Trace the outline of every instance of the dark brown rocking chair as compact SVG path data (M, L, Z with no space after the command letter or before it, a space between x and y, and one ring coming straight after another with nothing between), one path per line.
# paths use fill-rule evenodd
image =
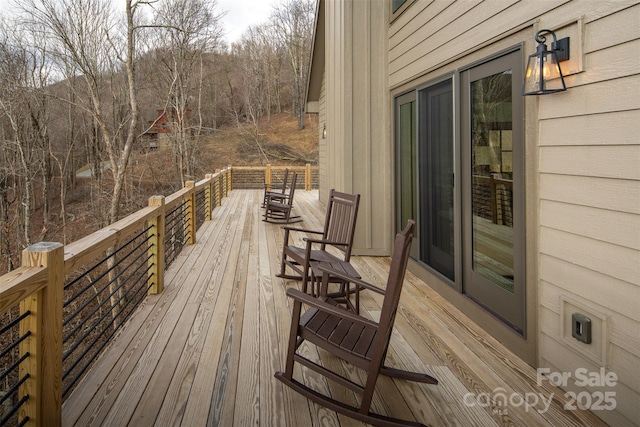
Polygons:
M400 379L432 384L439 383L436 379L428 375L386 367L384 363L392 331L404 279L415 223L410 219L407 227L396 236L386 291L361 280L343 276L343 280L348 280L362 287L384 295L380 319L378 323L336 306L334 300L321 297L317 298L293 288L287 289L287 295L294 299L293 313L285 371L276 373L275 377L294 390L317 403L330 409L367 423L380 426L420 426L420 423L393 418L369 412L375 387L379 374ZM328 397L293 378L294 362L298 363L361 395L359 406L352 406ZM367 372L367 378L364 385L358 384L296 353L297 348L306 340ZM336 271L324 270L322 289L326 289L328 275L341 275ZM302 303L311 307L301 316Z
M284 195L279 194L275 195L267 194L264 217L263 221L275 223L290 223L303 221L300 217L291 215L297 178L297 173L294 172L292 177L290 189L289 193Z
M322 231L288 227L284 227L284 238L280 273L277 277L294 280L303 280L302 288L306 293L307 283L310 279L310 262L315 261L322 262L349 261L351 255L360 196L339 192L333 189L330 190L324 227ZM304 237L305 247L300 247L289 244L290 231L302 232L317 235L318 238ZM285 274L287 266L294 270L298 275L289 275ZM336 254L327 250L331 248L337 249ZM342 257L338 257L341 252Z
M273 184L264 184L264 194L262 207L267 207L267 199L269 195L271 198L276 200L281 201L285 200L287 196L286 192L288 181L289 169L287 168L284 170L282 184L279 188Z

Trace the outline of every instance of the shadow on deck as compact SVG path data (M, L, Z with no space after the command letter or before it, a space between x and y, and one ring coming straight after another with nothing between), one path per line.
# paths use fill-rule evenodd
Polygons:
M282 385L272 376L284 363L291 316L291 303L285 296L286 289L299 283L278 279L282 233L279 225L262 222L262 192L255 190L236 190L215 210L213 220L200 227L195 245L186 248L166 272L164 293L148 297L101 358L63 404L63 426L144 426L259 425L268 426L363 425L308 401ZM515 356L408 271L387 359L387 365L428 373L441 381L436 386L383 378L378 382L372 410L436 426L548 425L579 426L604 424L590 412L564 410L564 392L547 384L537 385L536 371ZM295 207L307 228L322 229L324 209L320 204L317 191L297 191ZM354 266L366 280L384 287L389 266L389 257L353 257ZM354 394L334 384L328 384L310 371L297 371L297 377L338 399L353 400ZM363 292L361 301L362 313L374 319L380 309L381 297ZM343 363L309 345L302 350L323 363ZM337 365L356 379L361 376L356 367Z

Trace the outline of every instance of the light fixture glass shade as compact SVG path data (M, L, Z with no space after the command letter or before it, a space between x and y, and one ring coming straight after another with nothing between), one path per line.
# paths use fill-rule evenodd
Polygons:
M540 40L537 33L536 39L539 43L537 48L536 53L529 55L523 88L523 95L540 95L558 92L567 90L563 77L555 50L547 50L544 37ZM552 33L554 38L555 41L555 34Z

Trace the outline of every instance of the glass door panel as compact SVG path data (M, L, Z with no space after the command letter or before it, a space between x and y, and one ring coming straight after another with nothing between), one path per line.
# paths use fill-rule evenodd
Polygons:
M511 71L507 70L477 80L471 83L471 163L472 255L473 259L472 266L474 271L512 294L514 273L513 268L513 185L512 163L509 156L503 157L503 145L505 154L511 154L512 132L512 84Z
M525 300L524 249L525 245L524 190L524 161L523 102L519 89L522 79L522 54L516 51L470 69L461 73L461 129L463 240L463 292L478 303L486 308L519 332L523 333L525 318Z
M453 126L453 99L452 82L449 80L419 91L419 145L420 219L419 224L422 228L421 250L420 259L453 281L455 268L454 247L454 207L453 158L454 137Z

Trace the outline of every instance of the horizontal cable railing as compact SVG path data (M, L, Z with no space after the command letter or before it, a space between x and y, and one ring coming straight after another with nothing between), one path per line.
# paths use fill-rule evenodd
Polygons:
M140 231L105 257L101 257L93 266L65 284L65 294L63 324L63 399L67 396L81 377L88 369L113 336L144 298L153 282L153 277L148 274L153 265L150 261L149 248L152 237L148 232L154 227L148 226Z
M30 311L20 314L17 306L1 315L0 320L3 326L0 330L0 342L2 346L0 353L0 383L2 387L0 394L0 425L23 425L30 420L24 417L22 423L18 423L18 412L29 398L28 394L20 397L18 392L19 388L30 376L28 372L20 372L19 365L29 357L29 353L20 354L19 345L31 335L31 331L21 332L19 326L22 320L31 315Z
M177 205L165 214L165 223L166 233L164 241L165 249L165 264L167 268L175 259L182 249L187 243L187 221L188 213L186 210L186 201Z
M199 229L205 221L206 211L207 207L205 191L203 188L195 193L195 225L196 229Z
M282 183L282 176L285 169L298 174L297 188L302 188L308 191L319 187L319 167L307 164L303 166L275 166L269 165L258 167L254 166L236 167L233 168L233 189L261 189L265 185L269 186L272 184L277 185Z
M498 178L492 176L485 176L473 175L472 188L473 210L473 214L479 217L484 218L496 224L504 225L513 227L513 181L508 179Z
M233 168L229 167L198 182L189 181L185 188L167 197L157 196L150 198L148 206L111 225L68 245L44 242L30 246L23 251L22 266L0 278L0 425L61 425L61 404L148 294L160 294L164 286L164 271L174 261L186 245L196 244L196 230L212 218L212 211L236 184ZM272 173L285 168L268 166L261 169L260 187L271 183ZM317 180L317 168L307 167L290 167L305 170L305 189L311 189L313 170Z
M38 243L23 250L22 266L0 278L0 425L61 425L61 402L71 392L111 340L148 294L162 293L164 285L164 270L176 258L185 245L196 244L196 230L212 217L211 213L232 188L232 171L230 167L198 182L189 181L185 188L167 197L157 196L150 198L148 207L138 211L121 220L64 247L58 243Z

